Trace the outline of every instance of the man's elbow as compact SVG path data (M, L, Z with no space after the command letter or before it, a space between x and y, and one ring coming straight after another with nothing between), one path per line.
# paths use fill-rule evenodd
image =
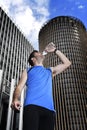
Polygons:
M71 62L69 61L66 65L67 69L70 65L71 67Z

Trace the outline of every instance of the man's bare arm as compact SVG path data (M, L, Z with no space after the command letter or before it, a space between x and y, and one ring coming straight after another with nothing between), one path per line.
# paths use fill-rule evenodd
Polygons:
M55 66L56 67L51 67L53 73L53 77L54 76L61 73L62 72L66 69L71 65L71 62L69 60L61 51L57 50L56 51L56 55L60 58L63 63L60 64Z
M13 94L13 99L11 107L14 108L19 109L19 108L21 105L19 100L22 90L25 85L27 78L27 74L26 70L24 70L20 79L17 86L16 87L16 88Z

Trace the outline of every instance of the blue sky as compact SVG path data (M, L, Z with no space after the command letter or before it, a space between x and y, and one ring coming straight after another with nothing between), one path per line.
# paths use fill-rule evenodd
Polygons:
M53 17L64 15L73 16L78 18L83 22L87 29L87 0L0 0L0 5L11 18L14 21L18 27L23 33L31 43L34 47L36 49L38 49L38 34L41 27L44 23L50 19L55 18Z
M87 29L87 0L50 0L50 18L52 18L56 16L66 15L73 16L78 18L83 22Z

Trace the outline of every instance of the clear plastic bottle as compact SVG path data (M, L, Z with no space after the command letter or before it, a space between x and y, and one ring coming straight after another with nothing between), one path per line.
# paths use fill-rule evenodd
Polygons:
M49 52L51 51L49 50L56 48L54 43L52 42L50 42L45 48L43 52L41 53L44 55L48 54L46 53Z

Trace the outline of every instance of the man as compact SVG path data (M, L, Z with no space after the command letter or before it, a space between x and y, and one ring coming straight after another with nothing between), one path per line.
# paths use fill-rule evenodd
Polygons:
M56 50L56 48L54 44L53 43L50 47L46 47L45 50L48 53L53 52L60 58L63 63L55 66L56 67L45 68L43 65L43 63L45 56L41 55L43 54L35 50L31 53L28 61L32 67L26 70L24 70L20 80L14 92L13 97L12 108L19 110L21 105L19 99L20 96L23 88L25 85L25 83L27 87L25 100L24 104L24 108L23 125L23 130L52 130L54 129L55 115L54 105L53 101L52 90L52 75L53 77L62 72L66 69L71 65L71 63L63 53L62 53L58 50Z

